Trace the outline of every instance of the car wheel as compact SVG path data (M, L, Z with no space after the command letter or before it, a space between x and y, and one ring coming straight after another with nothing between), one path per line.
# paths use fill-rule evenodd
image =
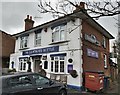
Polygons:
M60 90L59 95L67 95L67 92L64 90Z

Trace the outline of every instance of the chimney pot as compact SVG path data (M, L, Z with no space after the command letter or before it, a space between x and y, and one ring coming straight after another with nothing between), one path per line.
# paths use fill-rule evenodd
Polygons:
M27 15L27 19L29 19L29 15Z
M30 16L30 20L32 20L32 16Z
M29 19L29 15L26 16L28 17L24 20L25 22L25 30L29 30L29 29L33 28L34 22L32 19L32 17L31 15Z
M85 9L85 2L80 2L80 8Z
M77 8L72 12L77 12L81 10L85 10L85 2L80 2L80 4L78 6L77 3L75 7Z

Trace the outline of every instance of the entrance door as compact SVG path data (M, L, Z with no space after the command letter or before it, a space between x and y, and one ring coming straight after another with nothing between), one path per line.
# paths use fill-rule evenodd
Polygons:
M39 72L40 60L35 60L35 72L38 73Z
M34 72L38 73L39 71L39 70L41 59L40 57L36 57L38 58L34 58Z

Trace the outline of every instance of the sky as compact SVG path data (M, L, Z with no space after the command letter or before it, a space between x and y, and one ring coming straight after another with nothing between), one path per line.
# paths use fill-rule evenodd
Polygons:
M28 14L29 15L32 16L34 21L35 21L34 26L36 26L46 22L53 19L51 17L49 14L44 14L44 15L39 13L38 8L39 10L38 6L38 2L39 4L38 0L2 0L2 2L0 2L0 30L7 32L9 34L13 34L18 33L24 31L24 20ZM97 20L95 20L107 30L116 38L118 31L117 24L116 26L117 21L112 17L103 17L105 18L101 18ZM53 0L51 1L55 2ZM39 18L34 18L37 17Z

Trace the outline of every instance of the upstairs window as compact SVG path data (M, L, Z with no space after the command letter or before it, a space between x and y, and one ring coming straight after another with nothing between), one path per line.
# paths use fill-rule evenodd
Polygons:
M103 40L102 45L105 49L106 47L106 40L104 36L103 35Z
M21 36L20 46L21 50L23 48L27 48L28 46L28 36L23 36L22 38Z
M41 31L40 33L36 33L35 36L35 45L37 46L41 45Z
M66 36L65 31L65 25L59 25L61 26L57 26L53 29L52 36L52 42L54 42L65 41L65 34Z
M106 54L102 55L104 56L104 68L107 68L107 55Z

